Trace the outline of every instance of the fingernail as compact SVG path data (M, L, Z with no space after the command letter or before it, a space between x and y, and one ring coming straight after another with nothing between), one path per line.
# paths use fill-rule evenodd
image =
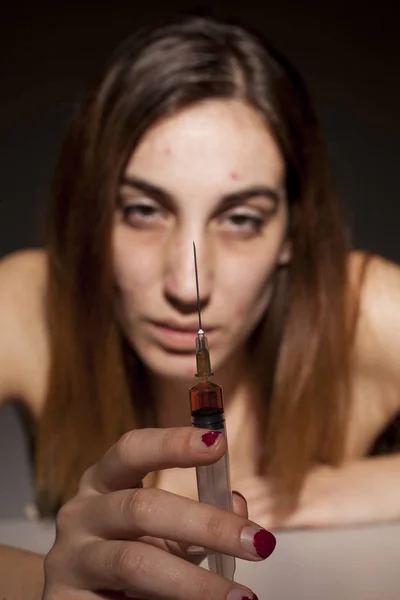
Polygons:
M226 600L258 600L258 598L253 592L247 593L243 590L236 589L232 589L228 595Z
M238 490L233 490L232 493L237 495L238 496L247 503L247 501L244 495L237 491Z
M241 537L241 542L246 551L263 559L265 559L271 555L275 548L276 544L276 539L274 535L265 529L260 529L249 527L247 527L242 530Z
M214 445L221 435L221 432L217 431L210 431L200 435L198 434L193 435L191 439L191 445L194 450L202 452Z

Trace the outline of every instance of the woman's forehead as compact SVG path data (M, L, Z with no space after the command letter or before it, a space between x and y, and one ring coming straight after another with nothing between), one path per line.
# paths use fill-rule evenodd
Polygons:
M244 103L234 100L215 100L202 103L186 109L154 125L145 135L128 162L125 174L146 179L159 186L204 189L224 188L228 185L259 184L277 185L283 180L284 164L277 145L261 117L256 111Z

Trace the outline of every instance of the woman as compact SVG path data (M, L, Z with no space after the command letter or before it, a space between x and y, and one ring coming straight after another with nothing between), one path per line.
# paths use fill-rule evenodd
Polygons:
M197 245L202 312L217 383L223 384L233 487L247 495L250 519L264 527L328 526L398 517L393 491L400 464L397 457L366 458L372 442L399 411L397 353L400 344L395 309L400 291L400 269L379 258L351 252L342 225L316 118L300 77L285 60L253 34L236 26L196 17L146 31L123 44L75 117L64 146L56 179L46 252L21 253L5 260L1 267L1 316L4 335L0 347L1 398L19 397L31 411L36 425L36 483L39 511L46 516L58 513L57 541L46 559L45 600L65 597L104 597L106 591L125 590L139 598L250 598L251 593L186 561L188 545L195 544L252 560L269 555L275 543L270 533L261 533L268 548L255 553L254 537L260 529L247 519L245 503L236 495L234 515L197 504L193 469L176 469L214 462L225 450L224 438L209 447L189 426L188 387L193 384L196 304L192 241ZM13 590L11 569L16 554L3 549L3 570ZM39 590L40 557L24 557ZM371 499L371 476L382 486Z

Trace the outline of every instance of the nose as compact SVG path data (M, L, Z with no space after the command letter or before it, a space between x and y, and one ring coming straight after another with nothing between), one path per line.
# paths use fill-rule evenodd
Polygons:
M197 294L195 272L195 267L193 245L193 241L196 243L196 252L198 272L200 307L201 310L205 309L210 300L212 285L212 272L210 256L204 240L191 240L188 235L184 240L182 237L171 241L168 251L165 257L164 286L164 294L169 303L177 310L183 314L197 313Z

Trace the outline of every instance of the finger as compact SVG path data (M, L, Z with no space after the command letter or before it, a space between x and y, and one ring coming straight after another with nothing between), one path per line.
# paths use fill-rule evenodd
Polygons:
M237 491L233 491L232 493L232 497L233 511L240 516L241 516L247 519L248 517L248 511L247 502L244 496L238 492Z
M253 594L247 589L214 573L208 571L167 553L155 547L138 542L96 541L86 548L84 555L79 562L80 574L84 581L90 582L92 589L98 589L124 591L135 597L168 600L193 600L216 599L239 600L247 598L253 598Z
M175 467L185 468L210 464L221 458L226 448L225 435L191 427L171 428L163 429L159 428L134 430L126 434L114 445L109 449L99 462L87 471L81 483L81 489L90 488L103 493L110 491L132 488L150 472Z
M148 536L140 538L148 543L155 545L176 555L189 560L198 564L207 556L207 550L203 547L196 545L190 545L154 537ZM246 519L248 519L247 501L238 491L232 491L233 512Z
M182 551L185 551L189 558L189 560L198 564L202 561L207 554L206 549L200 546L192 546L186 547L182 544L173 543L174 553L178 555L182 556ZM232 496L233 512L247 519L248 518L247 503L245 498L238 491L233 491ZM178 552L177 552L175 548L178 548Z
M192 546L186 547L182 544L178 544L174 543L181 551L181 552L174 552L179 555L182 555L182 551L184 548L188 556L189 554L189 559L196 562L196 564L200 564L201 560L208 554L204 547L198 546ZM238 491L233 491L232 496L233 512L238 515L248 519L247 503L245 498Z
M171 541L188 546L195 545L226 554L234 555L247 560L259 560L268 557L275 547L276 540L272 534L238 515L211 505L182 497L160 489L135 489L97 495L82 508L79 518L85 524L86 530L96 537L111 539L131 540L145 536L149 536Z

